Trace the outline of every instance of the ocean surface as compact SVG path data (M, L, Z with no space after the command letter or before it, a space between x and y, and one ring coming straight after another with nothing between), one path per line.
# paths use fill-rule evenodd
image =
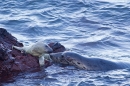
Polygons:
M130 61L130 0L0 0L0 26L6 29L21 42L25 45L29 45L36 42L36 41L43 40L48 43L51 42L59 42L65 46L68 49L81 55L88 57L93 57L106 59L110 60L111 59L125 61ZM25 74L21 74L17 77L15 82L9 83L2 83L1 86L130 86L130 69L125 69L106 71L91 71L79 70L73 67L61 67L57 65L52 65L44 70L34 73ZM42 72L44 71L48 74L46 77L42 77Z

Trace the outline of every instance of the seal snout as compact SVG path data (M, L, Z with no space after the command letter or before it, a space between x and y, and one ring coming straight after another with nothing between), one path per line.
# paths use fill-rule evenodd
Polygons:
M50 46L46 44L44 47L46 53L52 53L53 51L53 50Z
M47 53L52 53L53 51L53 49L49 47L46 52Z
M52 60L57 62L62 56L62 52L57 52L59 53L50 53L50 57Z
M62 52L58 52L60 53L51 53L50 56L54 58L58 57L62 57Z

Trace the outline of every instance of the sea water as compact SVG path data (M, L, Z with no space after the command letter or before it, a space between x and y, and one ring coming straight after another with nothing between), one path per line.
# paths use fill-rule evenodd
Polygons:
M14 36L21 42L25 45L29 45L36 42L36 41L43 40L46 42L59 42L65 46L68 49L81 55L88 57L94 57L106 59L113 59L119 61L119 60L124 61L130 61L130 0L0 0L0 27L4 28ZM25 74L25 73L19 75L14 82L8 83L2 83L1 86L130 86L130 69L126 69L106 71L91 71L79 70L73 67L61 67L57 65L52 65L44 70L34 73ZM42 75L42 71L46 71L46 77Z

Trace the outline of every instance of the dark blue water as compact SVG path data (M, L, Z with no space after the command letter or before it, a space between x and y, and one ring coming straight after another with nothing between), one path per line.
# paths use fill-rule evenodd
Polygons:
M25 45L28 45L35 42L39 40L44 40L47 42L59 42L67 48L84 56L89 57L94 57L108 59L121 60L126 61L130 61L130 1L126 0L63 0L65 1L59 0L0 0L0 26L5 28L12 34L21 42ZM45 69L47 76L42 78L42 71L34 73L28 74L20 74L17 78L15 82L1 84L4 86L130 86L130 69L117 70L107 71L106 72L100 71L89 71L77 70L72 67L68 67L64 68L54 65Z

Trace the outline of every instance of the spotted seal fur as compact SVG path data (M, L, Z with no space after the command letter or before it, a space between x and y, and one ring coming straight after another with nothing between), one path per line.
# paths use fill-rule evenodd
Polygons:
M99 58L87 58L78 54L73 52L70 52L66 51L68 52L58 53L51 53L49 57L47 58L51 58L53 62L54 62L67 65L72 65L80 69L89 70L96 70L100 71L105 70L110 70L119 69L130 68L130 63L126 62L111 61Z

